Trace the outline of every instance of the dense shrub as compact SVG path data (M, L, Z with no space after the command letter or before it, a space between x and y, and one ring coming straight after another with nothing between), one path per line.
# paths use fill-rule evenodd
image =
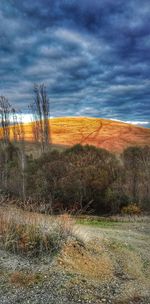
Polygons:
M121 209L121 213L125 215L140 215L142 211L140 207L133 203L129 204L129 205L124 207Z
M114 155L103 149L98 149L91 146L83 146L78 145L65 151L64 153L52 152L52 154L45 155L38 160L31 162L28 167L27 194L31 197L37 200L43 200L45 203L53 205L53 209L55 212L55 206L57 206L58 202L63 205L63 209L71 211L78 204L80 209L83 209L90 202L92 202L91 208L95 210L95 212L108 212L111 208L107 201L106 191L117 180L119 172L119 164Z

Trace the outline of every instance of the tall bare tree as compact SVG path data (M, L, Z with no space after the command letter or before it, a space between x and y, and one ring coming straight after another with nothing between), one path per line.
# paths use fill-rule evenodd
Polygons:
M26 167L26 163L25 146L25 134L24 125L22 117L22 113L20 111L19 120L19 121L17 125L17 132L20 145L20 147L18 151L19 161L20 159L21 176L22 177L21 186L22 190L21 188L22 199L25 200L26 198L26 177L25 173Z
M0 123L2 130L2 136L3 142L8 143L10 139L10 120L11 110L11 106L8 101L8 99L4 96L0 96Z
M17 116L15 108L12 108L12 125L13 123L12 127L13 139L15 143L18 139L18 123Z
M33 119L33 136L35 140L36 141L40 143L41 145L42 152L44 152L48 147L51 141L49 120L50 114L50 105L49 100L47 94L46 88L44 84L38 85L34 85L34 92L35 96L34 101L30 106L31 111L32 109Z
M8 101L8 99L4 96L0 96L0 118L1 136L1 140L2 145L5 150L3 162L4 164L3 174L3 178L2 183L3 181L5 189L7 188L8 180L8 153L7 149L5 149L8 145L10 141L10 120L11 110L11 106Z

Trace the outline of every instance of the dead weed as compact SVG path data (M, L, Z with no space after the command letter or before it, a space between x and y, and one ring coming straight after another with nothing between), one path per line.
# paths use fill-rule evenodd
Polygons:
M109 257L102 249L102 247L98 246L98 244L93 242L89 242L85 247L77 242L71 241L64 246L58 259L59 264L63 266L68 270L84 275L86 277L93 279L103 280L107 279L107 280L112 278L113 274L113 266L111 261Z

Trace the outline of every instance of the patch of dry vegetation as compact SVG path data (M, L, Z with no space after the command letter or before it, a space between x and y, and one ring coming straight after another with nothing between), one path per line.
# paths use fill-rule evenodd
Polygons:
M48 253L57 253L65 242L70 238L73 237L73 226L72 221L69 216L65 215L60 217L55 218L43 216L35 213L26 213L20 210L13 208L7 212L6 210L0 209L0 242L3 249L19 254L29 256L37 256L42 255Z
M60 256L58 260L61 266L62 264L66 269L82 275L91 279L100 280L100 281L107 280L111 280L113 275L113 266L111 260L100 245L97 244L97 242L88 242L88 244L86 244L86 247L76 242L70 242L64 246L61 252Z
M11 272L9 280L10 284L11 284L15 285L19 287L29 287L34 285L37 284L43 280L42 275L41 275L38 273L26 273L22 271L17 271L12 273Z

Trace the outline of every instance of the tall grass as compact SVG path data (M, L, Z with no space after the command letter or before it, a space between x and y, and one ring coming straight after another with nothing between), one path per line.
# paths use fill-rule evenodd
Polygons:
M28 213L14 208L6 210L1 208L0 211L0 243L2 248L11 252L16 253L27 256L37 256L45 254L50 254L58 252L62 246L68 239L74 237L73 226L73 222L69 216L65 215L58 217L54 217L46 216L36 213Z

